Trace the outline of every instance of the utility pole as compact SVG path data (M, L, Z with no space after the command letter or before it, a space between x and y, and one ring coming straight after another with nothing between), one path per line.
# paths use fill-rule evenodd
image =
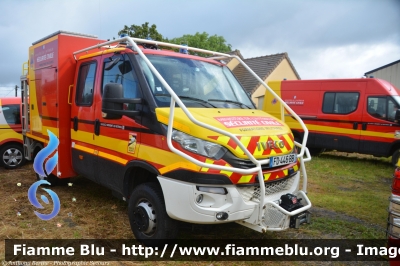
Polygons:
M16 84L15 86L15 97L17 97L17 89L19 88Z

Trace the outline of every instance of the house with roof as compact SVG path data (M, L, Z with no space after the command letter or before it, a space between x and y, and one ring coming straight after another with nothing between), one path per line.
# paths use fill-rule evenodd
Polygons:
M364 75L367 77L373 76L374 78L378 78L383 79L389 82L395 86L396 87L400 89L400 60L398 60L393 62L377 68L367 72Z
M239 57L243 61L266 83L272 80L299 80L301 79L290 59L287 53L282 53L257 57L244 59L239 50L235 50L230 53ZM227 64L244 88L250 94L253 101L258 109L262 109L266 88L258 81L241 65L237 59L233 58Z

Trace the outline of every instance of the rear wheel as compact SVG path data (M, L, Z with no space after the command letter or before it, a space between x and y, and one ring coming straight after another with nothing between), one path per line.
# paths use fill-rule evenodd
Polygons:
M25 163L25 159L23 155L23 149L22 145L14 144L7 144L0 149L1 163L5 168L10 169L14 169L21 166Z
M152 246L162 244L162 242L168 239L174 239L177 234L177 221L170 218L166 211L164 199L160 186L156 183L145 183L136 187L133 191L129 200L129 208L128 206L130 225L136 239L142 242L146 245Z

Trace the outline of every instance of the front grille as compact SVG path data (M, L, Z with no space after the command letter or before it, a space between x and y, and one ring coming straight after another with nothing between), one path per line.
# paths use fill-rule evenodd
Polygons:
M228 163L233 167L237 168L246 169L254 168L255 166L255 165L252 161L244 159L239 158L234 155L229 151L225 153L225 155L221 158L224 160ZM270 170L275 168L269 168L269 166L268 164L264 164L263 166L262 164L262 170L266 170L268 169Z
M283 191L289 189L292 185L295 179L295 175L293 175L289 177L275 182L265 183L265 196L269 195ZM246 202L249 201L259 202L260 198L260 187L258 186L237 186L238 191Z

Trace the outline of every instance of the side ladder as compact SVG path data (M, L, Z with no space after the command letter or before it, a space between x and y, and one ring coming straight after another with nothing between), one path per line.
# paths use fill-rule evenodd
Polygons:
M23 68L23 74L26 74L20 77L21 83L21 113L22 131L24 146L24 157L28 160L32 160L33 148L33 140L26 136L27 132L30 132L29 109L29 93L28 76L25 72L25 68Z

